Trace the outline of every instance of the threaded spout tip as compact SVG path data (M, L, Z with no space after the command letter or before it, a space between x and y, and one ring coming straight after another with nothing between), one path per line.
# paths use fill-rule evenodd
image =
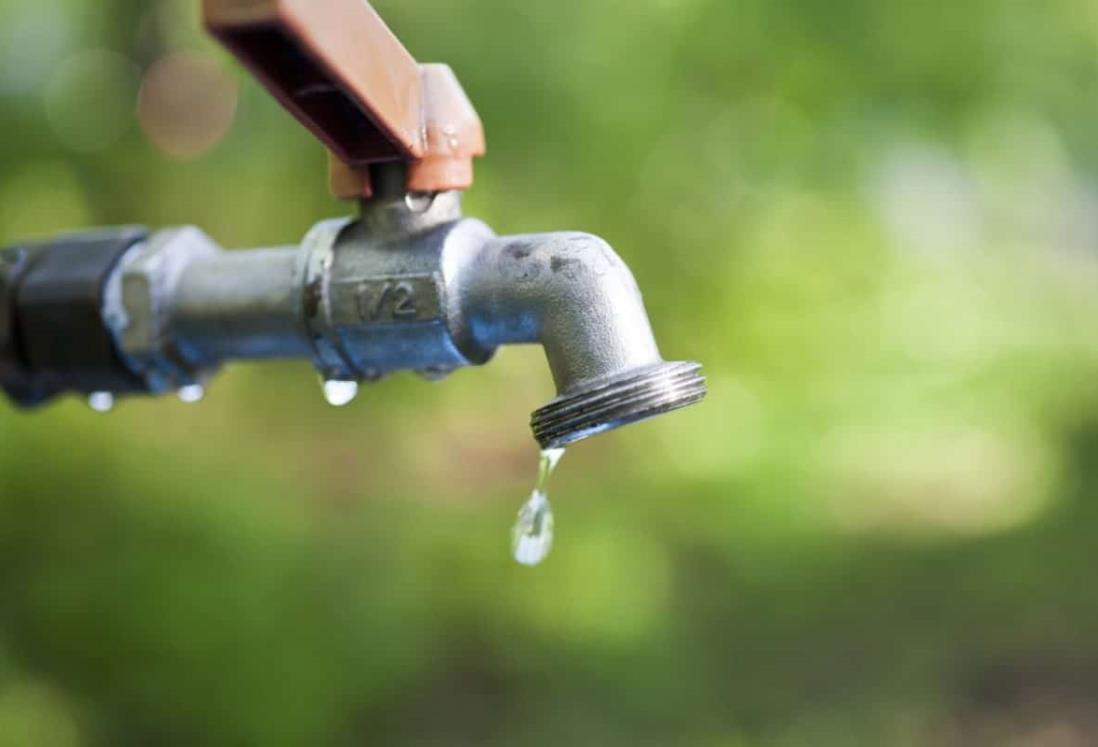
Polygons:
M535 437L542 448L558 448L603 432L693 404L703 400L707 391L704 377L700 375L701 364L691 362L665 362L624 373L580 391L558 397L532 414L531 426Z

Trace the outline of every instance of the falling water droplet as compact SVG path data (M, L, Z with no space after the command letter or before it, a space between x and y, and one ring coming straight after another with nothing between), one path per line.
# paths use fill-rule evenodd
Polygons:
M87 401L88 406L93 410L97 412L104 413L111 411L114 406L114 397L112 393L105 391L97 391L89 394Z
M358 390L358 383L354 381L331 379L333 380L325 380L322 385L325 399L331 406L340 407L348 404L356 397Z
M196 403L202 400L205 395L205 390L203 386L199 384L191 384L180 387L177 391L177 396L179 400L185 403Z
M515 560L522 565L531 566L539 564L549 553L552 548L554 520L547 493L547 484L550 476L565 452L563 448L544 449L541 453L537 483L529 498L519 511L517 519L512 529L512 553Z

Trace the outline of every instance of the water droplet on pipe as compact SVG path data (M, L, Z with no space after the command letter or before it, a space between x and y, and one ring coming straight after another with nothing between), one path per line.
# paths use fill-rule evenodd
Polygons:
M332 406L339 407L349 404L356 397L358 390L358 384L356 381L334 380L325 380L322 385L325 400Z
M96 412L105 413L110 412L114 406L114 397L112 393L104 391L91 392L87 399L87 403L90 408Z
M185 403L196 403L202 400L205 395L205 390L203 386L199 384L192 384L180 387L177 391L177 396L179 400Z

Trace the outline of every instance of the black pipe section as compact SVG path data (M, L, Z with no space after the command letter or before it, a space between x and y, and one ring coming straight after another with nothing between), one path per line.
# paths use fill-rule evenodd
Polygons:
M124 253L147 237L145 228L122 227L60 237L44 243L20 245L0 250L0 385L19 406L34 406L68 390L83 393L101 390L120 393L146 390L145 383L125 365L103 316L104 296L109 277Z

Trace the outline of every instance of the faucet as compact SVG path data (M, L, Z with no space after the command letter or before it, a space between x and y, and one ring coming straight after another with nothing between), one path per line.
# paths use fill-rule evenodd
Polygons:
M359 204L359 217L321 221L307 233L300 245L225 251L196 227L104 229L0 249L0 385L14 403L30 408L68 391L89 395L159 394L204 385L223 362L242 359L309 358L327 381L376 381L390 372L410 370L434 381L459 368L486 363L501 344L540 344L544 349L558 395L531 415L532 433L542 448L557 448L604 431L698 402L707 391L698 363L662 360L634 276L607 242L575 231L498 237L484 222L462 216L461 194L472 182L472 159L485 151L480 119L448 66L418 64L364 0L203 0L205 26L328 148L331 190Z

